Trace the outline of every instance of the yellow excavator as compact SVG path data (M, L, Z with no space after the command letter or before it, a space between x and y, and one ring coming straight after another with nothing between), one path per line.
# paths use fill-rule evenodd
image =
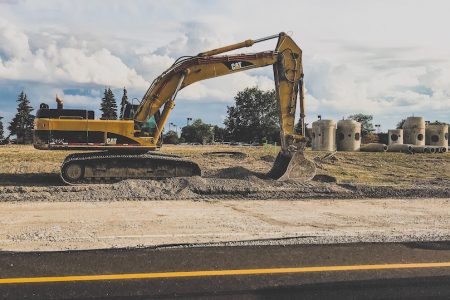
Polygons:
M267 66L273 66L281 133L281 149L268 176L275 179L309 180L315 175L315 165L305 158L303 152L306 140L304 134L304 100L302 52L298 45L285 32L255 40L250 40L190 56L178 58L173 65L154 80L139 104L127 104L121 113L123 120L99 120L94 118L94 111L71 109L64 109L60 98L56 109L50 109L48 105L43 103L37 112L34 130L34 147L41 150L101 150L94 152L87 152L71 154L63 162L61 168L61 176L64 182L71 184L105 182L114 182L129 178L142 179L194 176L201 175L200 167L192 161L154 151L161 147L161 134L171 111L175 105L175 99L179 91L191 84L202 80ZM218 55L227 52L246 47L275 38L279 38L275 50L248 54ZM294 127L297 104L300 109L301 133L296 133Z

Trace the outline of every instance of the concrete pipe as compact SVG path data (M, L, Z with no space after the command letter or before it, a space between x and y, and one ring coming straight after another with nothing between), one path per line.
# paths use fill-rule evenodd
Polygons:
M388 146L384 144L376 143L370 143L361 146L360 151L365 152L386 152L388 148Z
M446 124L431 124L426 126L426 145L444 147L448 145L448 125Z
M434 153L439 152L439 149L434 148L436 147L428 146L427 149L428 149L428 153Z
M388 145L397 144L403 144L403 129L392 129L388 130Z
M432 146L426 146L430 149L430 153L445 153L447 151L446 147Z
M336 125L335 121L331 120L319 120L312 123L312 150L319 151L336 151Z
M403 126L403 141L405 144L420 145L425 145L425 122L423 117L408 117L404 123Z
M418 146L412 145L414 153L433 153L437 152L436 147L428 146Z
M429 153L429 151L428 147L424 146L413 146L413 149L414 153Z
M359 151L361 144L361 123L357 122L353 120L340 120L337 124L336 137L336 141L337 151Z
M393 144L388 146L387 152L394 152L411 153L409 154L413 153L413 149L412 145L408 144Z

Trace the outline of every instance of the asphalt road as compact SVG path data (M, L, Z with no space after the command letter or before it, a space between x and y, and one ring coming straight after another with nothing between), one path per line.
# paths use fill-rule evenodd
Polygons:
M95 250L85 251L24 253L0 252L0 299L116 299L181 298L257 299L261 298L344 299L440 299L450 299L450 242L433 243L409 243L313 245L219 247Z

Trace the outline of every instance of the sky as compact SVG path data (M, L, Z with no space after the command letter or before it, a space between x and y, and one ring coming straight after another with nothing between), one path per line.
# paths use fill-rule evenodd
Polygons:
M338 120L355 113L372 114L383 131L394 127L399 120L408 116L424 116L426 120L450 122L450 34L449 1L382 0L376 1L353 0L269 1L238 0L208 1L79 0L75 1L53 0L0 0L0 114L7 123L15 115L17 94L24 90L36 110L42 101L54 106L56 93L64 99L66 108L80 108L98 110L104 87L111 87L120 102L123 86L128 89L129 99L135 98L140 101L152 80L165 70L180 56L190 55L250 38L254 39L285 31L302 47L305 76L307 122L311 123L320 115L325 119ZM274 88L272 68L266 67L193 84L179 93L169 121L181 127L186 124L186 118L200 118L209 123L221 125L226 115L227 106L233 105L235 93L247 87L257 86L265 91ZM247 53L274 49L276 39L237 51Z

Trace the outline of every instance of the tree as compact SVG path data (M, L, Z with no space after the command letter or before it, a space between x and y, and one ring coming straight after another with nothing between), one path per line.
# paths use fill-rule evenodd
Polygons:
M235 141L252 142L270 142L279 141L279 133L280 131L278 119L278 103L277 105L275 90L265 92L256 87L252 87L239 92L235 97L235 105L227 107L227 117L224 122L225 128L231 139Z
M117 105L114 94L113 93L110 88L106 89L105 87L104 95L103 99L102 97L101 108L102 114L101 119L104 120L113 120L117 119Z
M22 91L19 95L17 101L18 103L17 112L15 116L10 123L8 128L11 135L16 135L18 143L31 143L32 141L34 117L31 113L33 110L28 99L26 94Z
M192 143L198 143L205 144L213 141L213 132L211 128L211 125L203 123L201 119L196 119L193 123L182 128L181 137L185 142Z
M124 111L125 106L129 103L128 100L127 91L125 87L124 87L123 91L123 95L121 100L120 109L120 119L124 119L123 113Z
M170 130L163 136L163 140L165 144L179 144L180 141L179 140L178 134L174 131L172 130Z
M359 113L359 114L350 115L349 118L358 122L361 123L361 134L363 137L372 132L375 131L374 127L372 123L373 117L372 115L367 115Z
M4 130L3 123L2 121L3 117L0 117L0 140L4 140Z
M396 129L402 129L403 126L406 120L407 119L401 119L401 121L399 121L396 125Z
M227 140L227 131L223 128L216 125L213 128L214 141L218 141L223 142L226 140Z

